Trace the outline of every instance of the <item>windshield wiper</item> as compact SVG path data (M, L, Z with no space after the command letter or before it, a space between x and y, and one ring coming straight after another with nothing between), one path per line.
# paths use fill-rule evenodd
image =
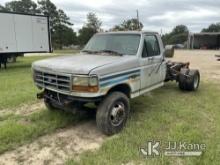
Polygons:
M116 51L105 49L106 50L101 50L96 53L107 53L114 54L118 55L123 56L123 54Z

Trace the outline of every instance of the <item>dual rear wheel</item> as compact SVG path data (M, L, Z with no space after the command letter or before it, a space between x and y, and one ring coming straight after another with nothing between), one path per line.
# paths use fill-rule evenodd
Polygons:
M179 78L179 87L181 90L192 91L196 91L198 89L200 82L200 74L198 70L191 70L187 69L183 69L180 71Z

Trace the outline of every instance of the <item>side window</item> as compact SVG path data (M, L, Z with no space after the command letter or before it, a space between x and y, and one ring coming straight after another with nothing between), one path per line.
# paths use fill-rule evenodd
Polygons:
M158 41L156 37L157 36L152 35L148 35L146 36L145 37L145 45L147 53L148 58L149 57L156 56L160 55L160 49Z

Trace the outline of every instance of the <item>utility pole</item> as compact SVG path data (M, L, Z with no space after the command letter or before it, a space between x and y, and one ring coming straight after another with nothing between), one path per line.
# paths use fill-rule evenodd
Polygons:
M141 30L140 27L139 14L138 8L136 11L137 13L137 17L138 25L138 29Z

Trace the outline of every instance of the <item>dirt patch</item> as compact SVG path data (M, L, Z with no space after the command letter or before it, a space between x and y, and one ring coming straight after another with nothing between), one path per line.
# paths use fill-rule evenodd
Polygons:
M0 110L0 116L8 115L9 114L20 115L25 116L30 114L41 110L45 108L45 106L42 101L38 101L38 102L31 104L32 105L26 104L22 105L16 108L9 109L8 107L8 109L4 109Z
M176 50L175 53L175 55L173 59L170 60L174 61L189 62L190 62L190 64L191 68L195 68L200 70L201 75L201 79L204 81L211 81L209 80L219 81L220 79L220 63L215 56L216 55L220 54L220 51L199 50L189 51L191 50Z
M79 124L79 126L64 129L60 130L53 134L44 136L32 143L18 148L18 149L11 151L5 153L0 156L0 165L7 164L14 165L19 164L26 165L33 164L31 165L50 164L63 164L69 157L77 159L78 155L83 152L89 150L94 150L99 148L106 137L101 132L97 130L96 126L95 121L90 121L90 122Z

